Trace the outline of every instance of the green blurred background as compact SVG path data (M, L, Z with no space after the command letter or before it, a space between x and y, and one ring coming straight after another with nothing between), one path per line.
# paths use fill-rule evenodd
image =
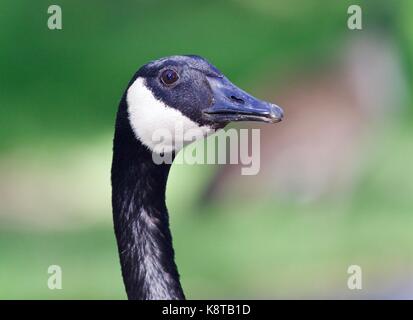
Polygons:
M1 0L0 10L0 299L74 299L125 298L111 220L110 191L111 141L117 104L132 74L147 61L173 54L198 54L208 59L234 82L255 95L275 102L285 108L286 118L282 124L262 130L262 173L256 177L243 177L233 166L173 165L168 185L167 196L177 261L187 298L413 298L413 105L411 91L413 80L413 1L248 0L176 1L145 0L137 1L21 1ZM363 11L363 31L352 31L347 28L347 10L350 4L361 4ZM362 266L364 289L353 291L347 288L347 267L354 264ZM61 5L63 15L63 30L47 29L47 7L53 4ZM61 265L63 272L63 290L48 290L48 265Z

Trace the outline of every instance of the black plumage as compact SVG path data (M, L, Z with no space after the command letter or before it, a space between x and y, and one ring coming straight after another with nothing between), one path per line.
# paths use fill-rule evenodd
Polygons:
M171 164L155 164L152 158L152 151L139 140L131 125L128 110L127 89L122 97L117 114L113 147L113 158L111 174L112 186L112 200L114 227L126 292L129 299L185 299L179 279L179 275L174 260L174 252L169 225L169 217L165 202L165 194L167 179ZM183 115L201 126L223 127L230 121L251 120L273 122L281 120L282 114L280 109L274 105L255 99L233 85L213 66L198 56L175 56L158 60L145 65L137 72L129 83L128 89L137 78L145 78L145 84L156 98L169 107L179 110ZM160 78L164 70L174 70L180 78L172 85L165 85Z

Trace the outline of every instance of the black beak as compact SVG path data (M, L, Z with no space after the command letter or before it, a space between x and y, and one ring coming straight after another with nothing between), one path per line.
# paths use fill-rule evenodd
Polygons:
M233 121L258 121L272 123L280 122L283 117L283 110L276 105L257 99L239 88L233 84L225 77L206 77L209 83L213 94L213 101L211 106L207 109L203 111L205 118L217 124L226 123Z

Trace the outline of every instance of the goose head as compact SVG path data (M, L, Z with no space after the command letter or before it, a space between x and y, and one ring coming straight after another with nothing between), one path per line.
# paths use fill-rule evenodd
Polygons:
M217 68L200 56L172 56L150 62L139 69L131 81L126 92L127 112L130 125L137 139L152 151L159 152L176 151L187 142L206 136L234 121L256 121L272 123L281 121L283 117L283 110L274 104L260 100L242 90L228 80ZM190 132L190 139L185 139L185 134ZM177 131L181 131L182 140L180 139Z

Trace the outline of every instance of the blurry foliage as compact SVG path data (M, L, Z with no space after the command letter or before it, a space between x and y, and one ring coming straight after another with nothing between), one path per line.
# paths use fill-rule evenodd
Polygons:
M372 158L352 201L345 199L303 205L285 202L275 197L261 201L230 199L224 203L199 208L187 202L192 198L184 188L199 178L187 175L168 195L180 194L181 199L169 202L176 257L185 291L189 298L322 298L396 298L390 288L396 284L411 291L409 284L412 267L413 220L411 194L413 187L413 171L404 169L411 167L413 151L409 127L396 127L383 130L379 145L368 148ZM63 299L125 299L112 226L106 224L64 229L36 230L31 224L19 229L6 228L3 221L0 230L0 299ZM363 266L363 291L349 291L345 285L347 279L346 268L351 262ZM58 263L63 269L63 290L48 290L47 285L47 266ZM181 178L184 172L172 172Z
M63 11L63 31L49 31L46 26L48 1L21 1L3 0L0 4L0 111L0 148L17 146L28 143L40 144L52 140L63 141L98 134L112 128L119 98L132 74L145 62L166 55L193 53L205 56L236 82L242 82L260 72L272 72L275 80L279 79L283 65L308 62L314 64L331 55L330 48L349 32L346 27L347 7L355 1L334 2L323 0L305 1L251 1L243 0L217 1L163 1L157 0L125 1L121 4L113 1L57 1ZM366 20L365 29L370 29L369 21L375 21L380 25L391 25L403 36L404 48L411 50L413 41L411 20L408 11L411 7L411 1L362 1Z
M413 12L413 1L405 1L401 11L401 17L399 23L397 24L401 26L399 35L401 39L401 45L403 49L404 57L404 62L406 66L406 70L408 77L408 81L410 100L409 117L407 118L411 121L413 121L413 64L413 18L412 20Z

